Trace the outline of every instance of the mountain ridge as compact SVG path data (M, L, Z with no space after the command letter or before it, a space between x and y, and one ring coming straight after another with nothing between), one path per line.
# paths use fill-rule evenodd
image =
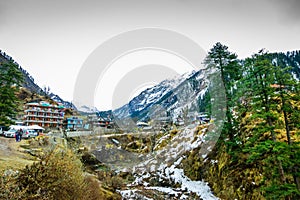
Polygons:
M200 70L198 71L194 71L188 74L185 74L174 79L167 79L156 85L143 91L137 96L132 99L126 104L117 109L106 111L99 111L100 115L112 115L116 118L123 119L127 118L131 118L137 120L147 121L152 116L148 114L153 106L159 106L163 107L162 110L173 112L173 118L177 115L184 106L188 108L188 104L184 105L178 106L178 97L182 98L180 102L186 101L190 101L193 97L197 103L193 103L195 104L189 106L194 108L190 111L204 111L200 108L195 108L196 104L199 105L203 104L204 100L207 90L207 84L205 87L203 84L204 82L208 83L205 70ZM281 52L270 53L268 58L271 60L274 65L283 65L277 62L283 62L285 66L291 66L290 72L299 80L300 78L300 51L298 50L296 51L289 51L285 53ZM184 95L179 93L185 91L182 89L189 90L190 93ZM200 90L203 90L200 96ZM244 62L241 59L240 62ZM172 85L174 87L169 87Z
M11 62L18 66L18 67L20 71L23 75L24 80L22 84L22 87L25 88L31 92L37 94L41 96L46 96L58 103L64 104L65 108L72 108L76 110L78 110L77 109L73 103L63 100L60 96L51 92L51 93L44 90L37 84L35 83L34 79L26 69L25 69L20 65L10 56L6 53L4 51L0 50L0 63L6 63Z
M136 120L147 121L152 118L163 117L169 116L174 119L179 116L183 114L183 110L187 108L189 112L198 112L202 111L198 109L198 105L200 101L202 101L205 94L207 90L208 85L208 81L205 70L199 70L183 75L173 79L169 79L165 80L158 84L141 92L138 96L134 98L127 104L119 108L112 111L113 116L118 119L131 118L135 118Z

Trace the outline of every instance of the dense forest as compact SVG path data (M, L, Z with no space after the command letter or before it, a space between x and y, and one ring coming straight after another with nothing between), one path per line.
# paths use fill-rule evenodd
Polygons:
M217 42L209 52L205 60L208 67L215 67L221 74L226 96L226 117L220 138L213 152L210 156L210 160L218 160L218 164L206 162L200 167L194 167L195 175L197 170L203 172L197 178L203 178L209 181L218 197L226 199L300 199L300 193L299 170L300 164L299 130L300 126L300 95L299 91L300 51L296 51L284 53L269 53L263 49L249 58L238 60L237 55L229 51L227 46ZM196 152L190 152L189 157L194 164L199 159ZM207 103L206 108L209 112L210 102L209 92L205 98Z

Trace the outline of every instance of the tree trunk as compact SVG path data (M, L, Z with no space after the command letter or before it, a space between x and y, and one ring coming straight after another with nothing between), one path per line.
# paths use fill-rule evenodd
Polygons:
M282 168L282 164L281 161L276 158L276 163L277 161L280 177L281 181L284 185L286 183L286 179L283 167ZM276 137L274 131L271 131L271 135L273 142L276 142ZM267 116L268 125L271 126L272 126L272 122L270 118L268 117Z
M270 111L270 105L269 96L266 90L265 86L261 80L262 91L263 97L263 99L262 99L265 104L265 109L266 113L269 113ZM281 161L276 158L276 159L278 166L281 181L284 185L286 183L286 179L284 171L282 165ZM273 123L271 118L269 117L271 116L267 116L267 122L270 127L273 127ZM271 130L271 136L274 143L276 143L276 136L273 130ZM263 80L263 79L260 73L260 79Z
M296 166L293 166L292 171L294 182L296 186L296 187L300 192L300 182L299 178L296 174L298 173L298 170ZM287 122L285 122L286 124L286 129L288 141L289 146L291 146L291 142L289 130L289 125L288 127ZM291 160L295 159L294 158L293 151L292 154L290 157ZM286 118L285 121L287 120ZM285 114L285 111L284 112Z
M229 126L228 127L228 133L230 141L233 141L234 136L233 131L232 119L231 116L229 104L229 101L231 101L230 97L229 99L228 87L227 87L224 75L224 70L222 60L220 57L219 60L220 64L221 78L223 82L225 91L226 107L226 114L227 122Z
M282 93L281 94L282 107L284 118L286 133L289 146L290 145L291 145L290 129L289 129L287 113L285 109L285 100Z
M290 135L290 131L288 119L287 113L285 109L285 105L286 103L283 95L281 91L280 95L282 103L282 107L284 118L284 120L286 132L288 143L288 144L290 147L292 143ZM292 171L294 182L296 186L296 187L300 192L300 184L299 177L297 177L297 174L296 176L298 170L297 169L295 166L293 166ZM295 159L294 158L293 152L292 151L291 160Z

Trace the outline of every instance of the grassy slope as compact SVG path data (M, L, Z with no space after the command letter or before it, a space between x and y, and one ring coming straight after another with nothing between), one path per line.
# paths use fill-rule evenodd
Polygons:
M22 148L20 146L26 143L25 139L20 142L16 142L14 138L8 138L0 137L0 172L2 172L8 169L11 169L16 170L24 167L33 163L33 158L29 155L22 152Z

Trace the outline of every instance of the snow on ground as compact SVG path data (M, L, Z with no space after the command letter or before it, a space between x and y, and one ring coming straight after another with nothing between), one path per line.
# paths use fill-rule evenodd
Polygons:
M174 191L173 189L164 187L147 187L144 189L156 190L170 195L174 195L176 197L181 196L181 192Z
M165 165L161 165L159 169L157 170L155 174L152 173L151 175L148 173L142 176L136 176L135 184L138 185L146 185L142 183L145 179L149 178L149 176L158 176L160 181L169 181L170 185L180 184L182 186L178 188L166 187L161 187L155 186L145 187L145 189L150 190L156 190L164 193L168 196L172 195L175 197L182 199L187 199L190 193L194 193L196 194L203 199L208 200L217 200L218 198L214 196L210 189L210 188L206 182L202 181L194 181L190 180L187 176L184 175L184 170L176 167L179 165L183 158L181 157L172 165L169 168Z
M172 140L169 145L162 150L156 151L155 155L150 156L137 166L136 165L135 180L133 183L128 185L129 188L142 187L147 190L155 190L164 193L166 198L170 198L170 196L176 197L176 199L188 199L189 195L193 193L205 200L217 200L218 198L214 196L210 188L206 182L202 181L193 181L184 175L184 171L178 167L183 159L183 153L184 153L200 146L205 140L205 131L203 131L201 135L195 135L196 127L191 127L185 129L177 134ZM155 179L162 185L167 185L165 187L154 185L151 186L151 178ZM124 199L128 199L126 196L122 195ZM175 184L177 187L173 187Z
M174 181L176 183L181 183L181 187L182 189L186 189L191 192L195 193L203 199L208 200L214 200L219 199L213 195L207 183L203 181L193 181L184 175L183 169L177 169L173 164L169 170L171 171L172 175L170 176Z
M131 200L137 199L142 200L154 200L151 198L149 198L137 192L141 191L136 189L131 190L130 189L126 190L120 190L116 191L119 192L121 194L122 198L122 199Z
M196 125L185 128L178 132L176 136L174 136L170 142L161 150L156 150L153 154L149 154L144 157L142 162L138 164L134 167L134 171L137 173L143 174L145 171L155 172L158 167L162 164L166 164L170 165L173 163L185 153L201 146L204 146L205 150L201 151L205 156L209 153L209 149L212 149L209 144L211 142L209 138L206 138L206 129L203 129L202 134L198 135L199 134L194 134L196 131ZM164 136L157 141L157 145L161 144L162 140L168 139L171 136L167 135L168 136Z

